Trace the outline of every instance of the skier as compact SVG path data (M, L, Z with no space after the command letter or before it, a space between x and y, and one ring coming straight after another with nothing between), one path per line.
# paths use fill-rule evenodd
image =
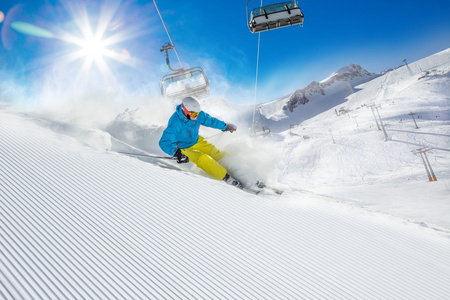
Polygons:
M242 189L243 188L240 182L229 175L226 169L217 162L227 154L221 151L199 134L200 125L219 129L223 131L228 131L232 133L236 130L236 126L230 123L226 123L209 115L201 110L200 102L193 97L185 97L180 105L176 106L176 110L169 120L167 128L164 131L159 143L160 148L166 153L177 158L177 163L186 163L190 161L194 163L217 180L222 180L229 184Z

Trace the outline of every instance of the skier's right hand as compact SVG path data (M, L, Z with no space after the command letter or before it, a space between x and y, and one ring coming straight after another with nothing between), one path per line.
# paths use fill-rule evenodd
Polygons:
M177 158L177 163L181 164L182 163L187 163L189 162L189 158L185 155L182 153L180 149L177 149L177 150L174 156L175 157Z
M228 131L232 133L237 129L236 125L229 123L228 122L226 129L222 131L225 131L223 132Z

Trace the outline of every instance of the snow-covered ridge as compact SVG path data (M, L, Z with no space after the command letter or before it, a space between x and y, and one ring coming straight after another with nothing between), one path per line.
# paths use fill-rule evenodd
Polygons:
M326 88L331 86L337 82L346 82L352 85L359 84L363 82L368 80L373 79L374 75L370 73L357 64L353 63L349 65L341 68L336 72L332 74L327 78L319 82L314 81L304 88L298 89L292 93L289 99L284 106L282 110L288 110L292 113L296 107L300 105L304 105L310 101L309 98L317 94L324 96Z
M326 83L330 81L330 85L332 82L334 80L344 81L345 80L351 80L355 78L369 76L375 75L371 73L370 73L359 65L354 63L351 63L350 65L342 67L337 71L331 74L330 76L320 82L322 83Z

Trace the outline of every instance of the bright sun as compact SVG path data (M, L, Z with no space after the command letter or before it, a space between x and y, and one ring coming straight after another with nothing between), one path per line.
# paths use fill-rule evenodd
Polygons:
M99 59L108 53L105 47L106 46L104 42L102 40L94 38L90 38L80 43L81 49L81 53L80 54L84 56L88 59L92 59L95 60Z
M114 5L109 5L104 7L98 16L97 24L92 25L85 7L82 5L74 5L70 10L74 21L78 28L78 34L66 32L60 38L69 43L78 46L76 50L65 57L66 62L71 62L81 60L82 64L79 76L84 79L94 64L105 77L109 77L114 76L109 68L108 63L111 59L126 64L129 56L122 54L124 51L117 51L115 45L134 36L128 34L126 30L116 31L113 35L109 29L111 23L121 1L116 1Z
M124 20L125 13L117 13L121 4L122 0L109 0L107 5L102 5L98 14L90 18L87 9L83 3L85 1L71 1L61 0L72 19L69 23L72 30L63 30L59 29L54 32L26 22L18 21L11 22L10 27L17 32L22 34L36 37L61 40L69 44L69 49L62 51L63 55L58 58L57 64L64 67L70 64L77 67L73 69L78 71L77 75L74 79L74 82L83 81L89 81L92 67L96 67L93 74L97 79L98 72L109 82L115 82L115 75L108 64L118 62L124 65L135 66L135 61L128 50L122 47L128 47L122 42L138 37L146 32L134 26L125 26L130 23ZM0 23L4 20L4 14L0 10ZM117 68L116 64L110 67Z
M90 33L84 34L84 38L81 38L73 36L66 36L66 41L67 41L79 46L78 50L67 56L68 61L73 61L81 59L83 62L80 75L84 77L94 64L96 65L105 76L110 75L109 69L105 60L105 57L111 57L111 51L107 49L108 44L102 39L101 34L93 35L90 28L85 29Z

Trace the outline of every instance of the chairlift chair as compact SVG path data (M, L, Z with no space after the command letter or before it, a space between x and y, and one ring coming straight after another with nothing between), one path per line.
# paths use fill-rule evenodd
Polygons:
M264 123L263 123L259 120L252 122L252 126L250 128L250 134L253 136L265 136L269 134L270 134L270 129L268 125Z
M250 133L250 135L255 136L265 136L269 134L270 133L270 129L267 123L262 119L261 108L262 107L258 107L257 110L259 114L259 119L253 121L250 128L249 127Z
M172 69L170 65L168 51L175 48L167 42L160 51L165 51L166 63L169 68L172 72L166 75L161 78L161 92L162 96L171 99L181 99L185 97L192 96L199 98L207 97L210 93L209 85L209 81L205 73L201 67L196 67L188 69L181 68L179 69Z
M178 72L168 74L164 76L161 80L161 94L165 97L171 99L181 99L188 96L194 96L198 98L208 97L210 92L209 87L209 82L202 68L196 67L192 68Z
M253 9L249 16L249 3L255 0L250 0L247 4L247 23L249 28L252 33L256 33L298 24L302 27L304 16L298 4L298 0L278 3Z

